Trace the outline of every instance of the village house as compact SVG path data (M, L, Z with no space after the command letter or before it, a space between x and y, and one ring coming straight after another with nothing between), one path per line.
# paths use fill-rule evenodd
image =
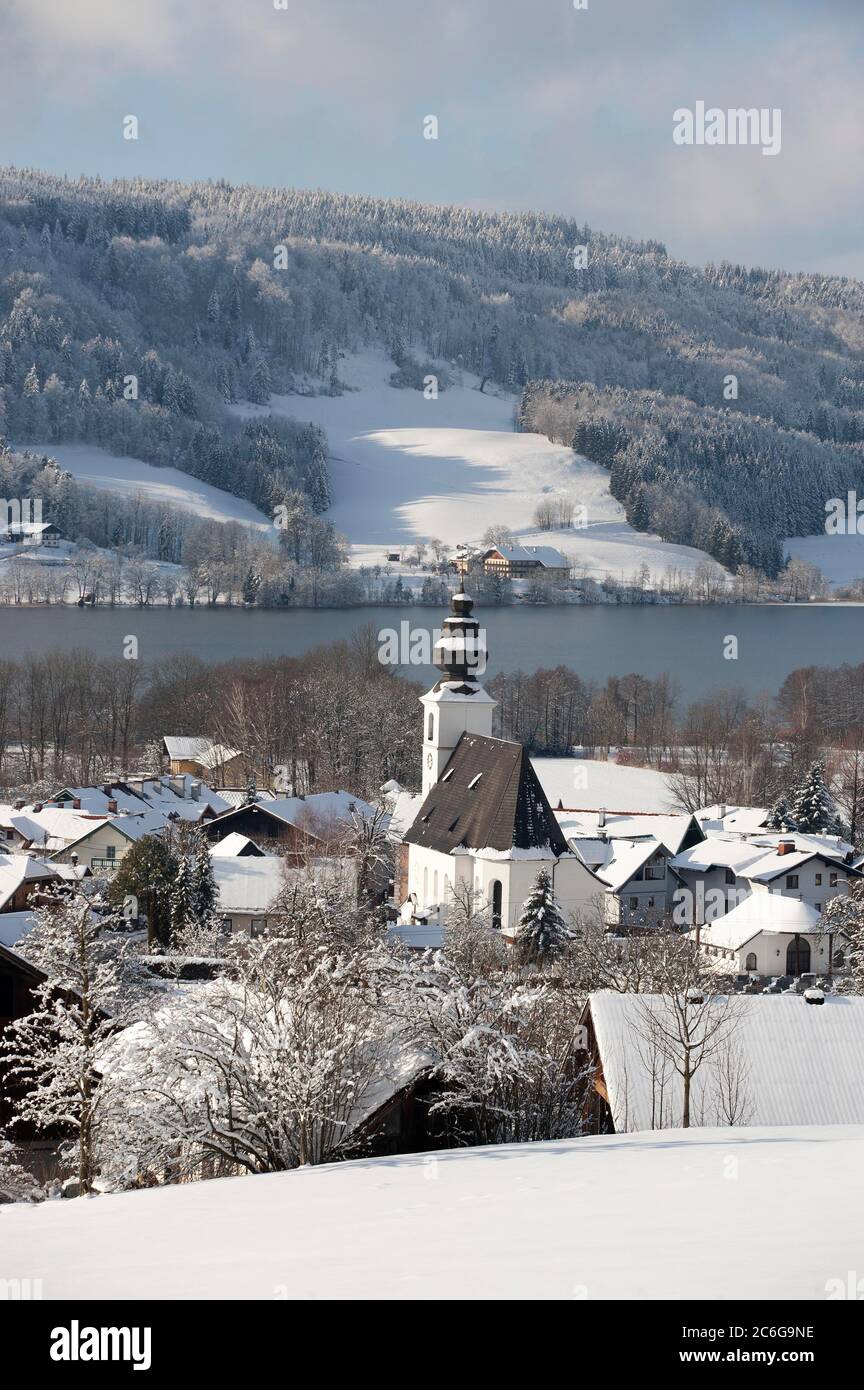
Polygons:
M503 544L489 548L481 553L480 560L484 573L505 578L525 578L541 572L552 577L563 578L569 575L571 567L565 556L552 546L526 546L515 543L511 545Z
M731 974L749 973L767 977L794 976L813 973L820 975L844 966L846 943L845 937L828 932L818 910L799 898L773 891L754 893L746 897L727 913L692 929L692 935L710 962L721 972Z
M53 867L27 855L15 854L7 857L0 856L0 913L21 913L26 909L38 906L52 886L62 881L62 875Z
M565 916L584 910L603 895L604 884L569 847L522 744L492 737L492 714L496 703L476 680L476 655L482 645L472 600L461 591L453 595L443 637L436 647L436 664L444 675L423 698L423 798L398 852L394 891L400 919L398 934L411 945L415 935L436 936L438 943L454 896L465 891L488 909L492 925L513 940L523 905L541 867L548 870L560 908Z
M165 736L162 741L164 753L172 776L188 775L212 783L216 788L241 785L246 779L246 763L243 755L240 751L228 748L206 737Z
M335 849L350 834L355 816L368 820L376 815L375 807L360 798L343 791L314 793L306 797L270 798L248 797L239 805L221 813L206 824L204 833L214 843L236 833L259 843L274 842L278 845L280 854L297 863Z

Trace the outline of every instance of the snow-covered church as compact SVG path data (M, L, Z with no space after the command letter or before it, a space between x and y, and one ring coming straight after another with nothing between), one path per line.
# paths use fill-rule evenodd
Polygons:
M455 891L473 889L478 903L487 905L493 925L509 937L514 936L522 908L541 866L549 872L562 915L584 909L603 893L605 886L568 845L522 744L492 737L493 700L476 678L486 656L471 598L460 591L451 597L451 610L435 648L435 664L444 674L420 700L423 707L423 801L403 838L394 888L405 940L412 941L411 925L418 929L418 944L432 944L444 925Z

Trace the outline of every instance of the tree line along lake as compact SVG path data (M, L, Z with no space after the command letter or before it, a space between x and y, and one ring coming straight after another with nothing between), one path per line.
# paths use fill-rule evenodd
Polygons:
M864 662L864 615L859 605L807 605L796 606L478 607L476 613L487 634L488 674L566 665L593 682L633 672L652 678L667 671L677 682L685 702L719 688L739 687L751 693L775 693L789 672L804 665L835 666ZM0 641L4 655L12 658L58 650L87 649L99 657L122 658L126 637L137 638L138 658L148 666L181 652L215 662L283 655L299 656L318 645L346 639L363 626L402 635L399 671L428 685L435 674L416 635L438 629L445 613L434 606L387 607L341 609L246 610L221 608L157 609L0 608ZM737 642L737 659L723 654L734 649ZM414 659L408 645L409 633L414 643Z

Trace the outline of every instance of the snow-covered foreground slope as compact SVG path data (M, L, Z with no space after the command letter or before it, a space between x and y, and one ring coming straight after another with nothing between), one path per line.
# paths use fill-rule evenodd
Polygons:
M45 1298L349 1298L752 1299L824 1300L827 1283L861 1267L864 1207L855 1199L844 1204L842 1219L812 1219L814 1183L825 1193L856 1193L864 1155L864 1127L668 1131L370 1160L270 1176L214 1181L95 1199L0 1208L0 1277L42 1277Z
M251 503L171 467L159 468L132 457L116 456L90 444L53 444L29 443L15 446L53 457L79 481L100 489L131 497L139 496L149 503L167 505L195 513L199 518L220 521L235 521L274 536L273 523Z
M340 362L340 379L359 389L334 397L273 396L271 410L322 426L328 435L334 504L327 515L351 542L354 563L381 563L384 547L406 547L417 539L439 538L447 544L478 541L490 524L505 524L524 540L560 546L590 577L601 578L607 573L628 578L645 562L659 578L668 566L691 574L704 554L635 532L625 521L623 509L609 493L607 471L536 434L513 433L514 399L479 392L476 378L465 375L463 385L454 385L428 401L420 391L394 388L387 384L395 366L383 353L371 351ZM587 510L586 528L542 533L532 529L533 510L546 494L565 493ZM237 407L241 414L263 413L264 407Z

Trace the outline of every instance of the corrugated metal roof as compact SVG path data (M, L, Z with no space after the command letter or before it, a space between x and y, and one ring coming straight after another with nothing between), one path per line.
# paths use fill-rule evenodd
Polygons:
M819 1125L864 1123L864 998L827 995L823 1005L807 1004L801 995L759 995L734 997L732 1021L723 1052L707 1058L692 1078L691 1124L729 1124L722 1102L724 1092L723 1069L738 1076L745 1098L739 1123L750 1125ZM647 1042L646 1010L669 1014L669 1003L660 996L602 992L590 995L589 1005L616 1130L649 1130L681 1125L683 1084L670 1058L652 1065L650 1046ZM709 1005L709 1017L715 1018L728 1002L724 999Z

